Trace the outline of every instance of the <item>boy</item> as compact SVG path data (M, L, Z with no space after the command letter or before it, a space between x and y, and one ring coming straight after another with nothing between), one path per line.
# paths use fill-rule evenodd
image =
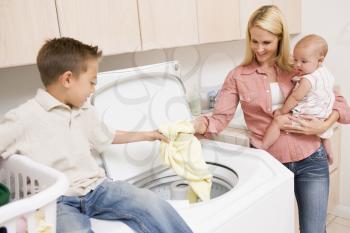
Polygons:
M39 89L35 97L24 104L6 114L4 120L0 125L0 157L5 158L16 152L27 156L36 161L57 169L66 175L70 183L69 191L57 200L57 232L92 232L89 217L111 220L120 220L137 232L192 232L183 220L167 202L158 198L151 191L138 189L124 182L113 182L107 179L104 172L96 163L91 154L92 148L100 152L109 144L127 143L144 140L168 140L157 131L147 132L110 132L103 123L99 121L93 107L87 102L88 98L94 91L98 69L98 62L102 53L97 46L93 47L70 38L59 38L47 41L40 50L37 57L37 64L45 90Z
M293 91L287 99L282 107L274 112L274 120L270 125L266 132L262 142L262 148L267 149L276 141L280 134L280 126L290 122L288 115L291 111L295 115L309 115L323 119L327 118L331 112L335 97L333 93L334 77L323 64L324 59L328 51L328 47L326 41L320 36L312 34L304 37L296 44L293 53L295 69L300 80ZM323 144L327 152L329 163L332 164L333 160L333 156L331 151L330 138L332 134L332 130L330 129L320 135Z

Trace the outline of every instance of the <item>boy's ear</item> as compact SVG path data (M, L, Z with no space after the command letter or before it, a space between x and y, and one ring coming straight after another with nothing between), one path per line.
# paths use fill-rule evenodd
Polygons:
M73 77L73 73L71 71L67 71L65 72L59 76L58 80L60 84L66 88L69 88L71 85Z

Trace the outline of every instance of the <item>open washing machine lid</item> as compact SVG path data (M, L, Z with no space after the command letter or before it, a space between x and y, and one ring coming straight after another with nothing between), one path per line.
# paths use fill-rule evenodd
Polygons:
M184 85L180 79L180 71L178 63L176 61L163 63L128 69L99 73L95 92L92 98L92 102L98 112L100 119L109 127L114 130L137 131L143 131L156 130L160 124L180 120L191 120L192 116L186 100ZM141 173L159 166L162 162L159 157L159 142L137 142L123 145L112 145L103 153L103 158L108 176L116 180L123 180L131 178Z

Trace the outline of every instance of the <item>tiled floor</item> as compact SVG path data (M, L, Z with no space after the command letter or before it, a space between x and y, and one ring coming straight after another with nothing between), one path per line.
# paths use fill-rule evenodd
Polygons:
M350 233L350 219L343 218L339 217L333 217L330 221L330 222L327 226L327 233Z

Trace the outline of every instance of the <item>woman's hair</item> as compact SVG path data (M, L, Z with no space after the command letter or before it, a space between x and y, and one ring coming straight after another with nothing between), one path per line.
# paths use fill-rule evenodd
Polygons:
M245 57L241 65L247 65L254 61L255 61L255 55L250 46L251 39L250 30L253 27L258 27L271 33L277 36L279 40L276 58L276 62L277 66L283 70L290 72L292 69L292 64L290 56L290 52L289 35L286 23L282 14L280 10L277 6L271 5L266 5L259 8L250 16L247 27L246 36L246 48Z

